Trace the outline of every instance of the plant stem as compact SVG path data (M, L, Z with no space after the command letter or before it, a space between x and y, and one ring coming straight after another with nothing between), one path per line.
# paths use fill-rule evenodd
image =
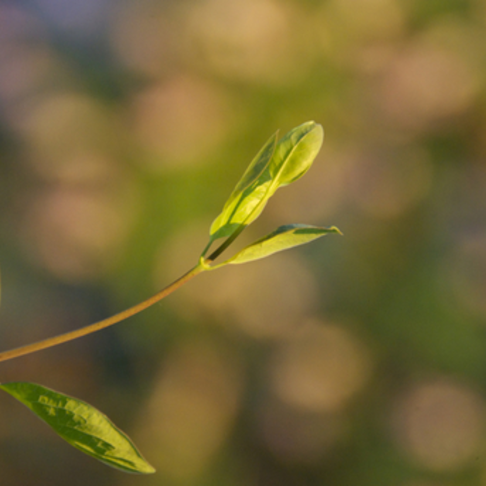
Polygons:
M221 245L205 260L208 262L210 262L214 260L230 246L233 242L241 233L246 227L246 225L245 224L241 224L239 228Z
M120 322L144 310L163 299L197 275L205 270L204 266L200 263L192 269L159 292L148 299L138 304L108 318L82 328L62 334L28 345L20 347L0 353L0 362L12 359L61 344L95 332Z

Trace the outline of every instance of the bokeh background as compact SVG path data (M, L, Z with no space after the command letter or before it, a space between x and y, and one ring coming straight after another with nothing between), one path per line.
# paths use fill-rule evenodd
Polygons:
M96 335L0 365L0 381L26 380L40 383L91 402L129 433L158 472L151 477L126 476L72 450L25 409L6 395L0 399L0 482L2 486L77 485L108 486L482 486L486 478L486 0L3 0L0 4L0 261L3 283L0 334L1 350L87 325L139 302L193 266L207 241L209 226L254 154L278 127L284 132L306 120L315 120L325 126L326 142L311 171L299 182L278 192L259 219L241 236L241 246L288 222L340 227L345 237L332 236L263 261L204 274L154 308Z

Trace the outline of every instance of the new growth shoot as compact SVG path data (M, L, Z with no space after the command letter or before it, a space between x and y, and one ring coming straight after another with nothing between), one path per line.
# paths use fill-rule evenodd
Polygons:
M301 224L288 224L280 227L249 245L221 263L212 263L230 246L246 227L258 218L271 196L279 189L301 178L310 168L323 143L323 130L320 124L310 121L291 130L278 142L276 133L267 141L252 161L226 202L222 211L213 222L210 228L208 243L195 266L185 274L152 297L120 313L80 329L0 353L0 361L6 361L82 337L122 321L142 311L163 299L202 272L213 270L229 264L240 264L263 258L278 252L304 244L330 233L341 233L335 226L327 228ZM127 472L146 474L155 472L126 435L122 432L105 416L93 407L81 401L33 383L23 382L0 384L1 388L27 406L73 446L107 464ZM221 239L225 239L213 252L206 256L213 244Z

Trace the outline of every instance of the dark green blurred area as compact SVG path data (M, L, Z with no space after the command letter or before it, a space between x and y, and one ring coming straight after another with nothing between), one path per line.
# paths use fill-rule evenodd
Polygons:
M0 364L0 381L33 381L87 401L107 414L132 437L158 473L149 477L126 476L72 450L7 395L0 399L0 486L60 485L281 486L486 486L485 424L486 356L486 0L346 0L313 1L249 0L158 1L70 0L7 1L0 3L0 264L2 271L1 350L15 347L94 322L141 301L192 267L206 244L210 225L254 154L278 127L284 132L310 119L324 125L325 144L310 172L299 182L278 192L259 219L241 236L242 245L290 222L340 227L345 237L332 236L263 261L204 274L159 305L123 323L73 343Z

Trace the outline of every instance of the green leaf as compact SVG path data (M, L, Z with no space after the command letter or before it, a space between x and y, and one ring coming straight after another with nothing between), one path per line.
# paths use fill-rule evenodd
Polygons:
M311 120L295 128L286 134L280 142L276 143L276 134L271 137L253 160L240 181L225 204L222 212L214 221L210 230L210 244L217 239L223 237L230 237L252 222L260 215L268 200L278 188L286 185L298 179L307 172L321 147L323 139L323 128Z
M90 405L77 399L36 384L25 382L13 382L0 385L2 389L24 404L49 425L66 441L83 452L113 467L120 469L125 472L144 474L154 473L155 469L145 460L128 437L113 424L106 416Z
M309 121L295 128L286 134L277 145L270 166L270 171L272 178L277 185L275 190L297 180L305 174L310 168L322 145L324 134L322 126L317 124L313 121Z
M335 227L325 228L307 225L297 224L292 224L279 227L273 232L246 247L234 256L222 264L239 264L263 258L275 253L300 245L307 243L329 233L342 233Z
M252 214L254 219L258 216L254 211L264 196L271 181L268 170L268 166L275 150L277 138L276 132L265 144L252 161L226 202L222 212L213 222L210 230L211 242L221 237L230 236L243 223L249 224L248 219ZM260 212L264 208L260 207Z

